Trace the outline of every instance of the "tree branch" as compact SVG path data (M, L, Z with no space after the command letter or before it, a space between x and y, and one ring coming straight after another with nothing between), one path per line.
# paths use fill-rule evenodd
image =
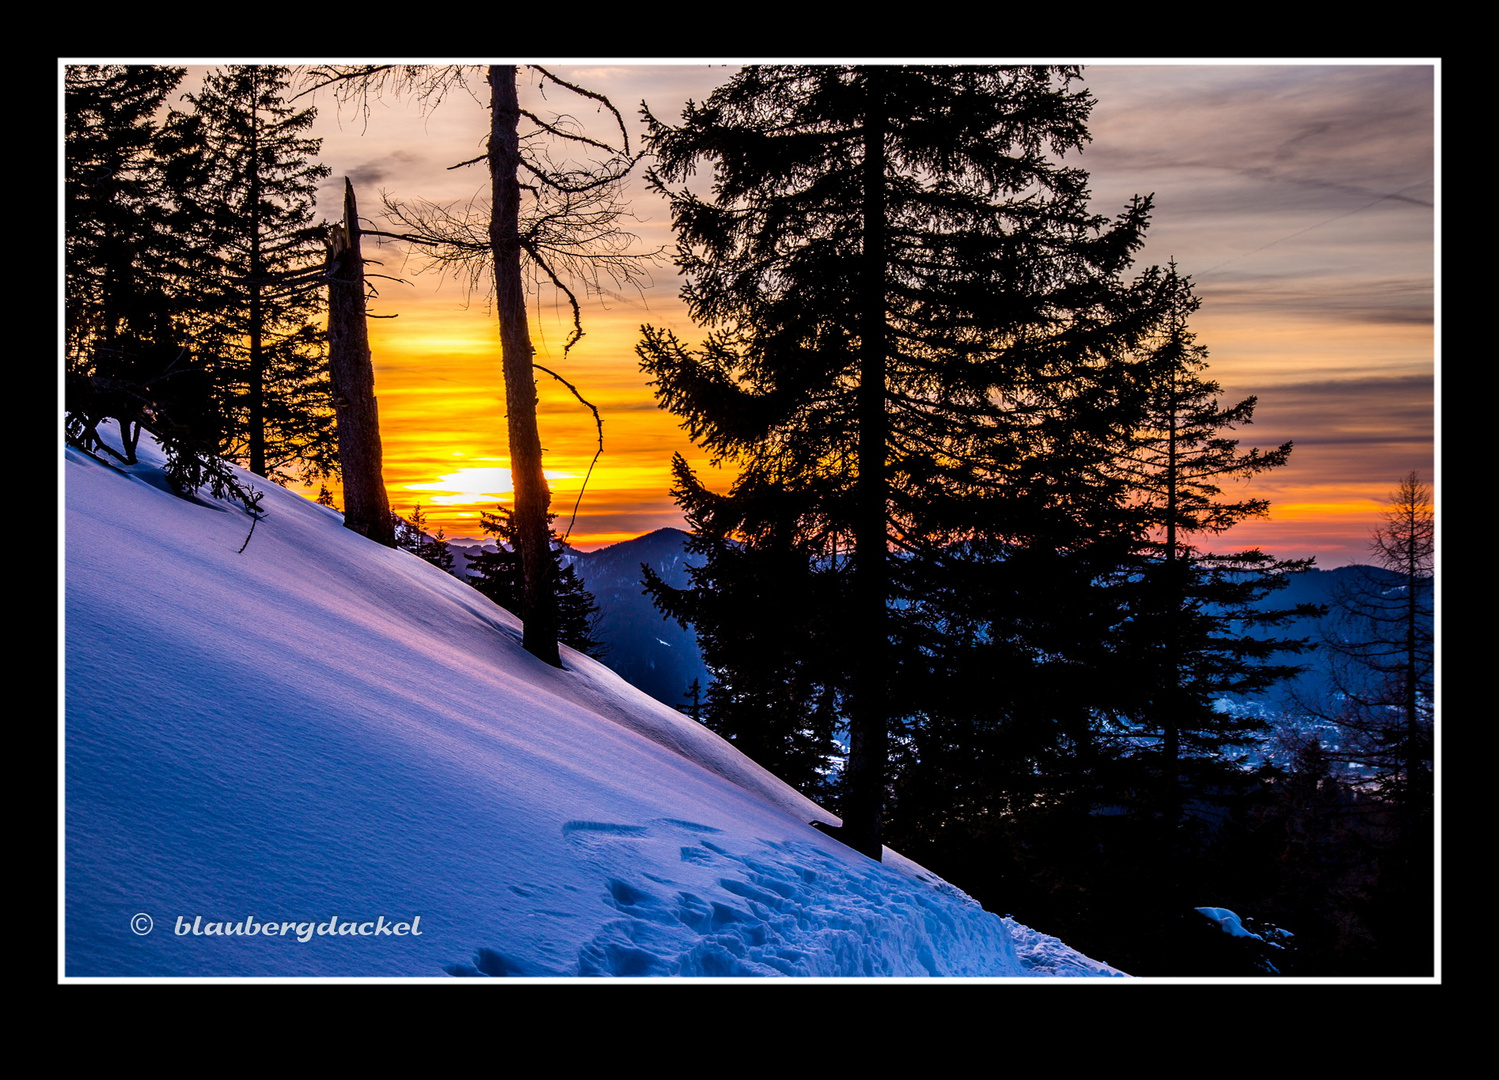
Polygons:
M583 398L575 386L554 371L539 364L533 362L532 367L549 375L567 387L578 400L592 411L595 420L598 444L578 495L568 527L562 538L565 543L574 525L583 495L594 467L604 448L602 432L602 420L598 408Z
M622 136L624 156L629 156L629 146L628 131L622 117L618 110L607 97L561 79L546 69L532 63L531 67L542 75L545 80L549 80L583 97L597 101L613 114Z

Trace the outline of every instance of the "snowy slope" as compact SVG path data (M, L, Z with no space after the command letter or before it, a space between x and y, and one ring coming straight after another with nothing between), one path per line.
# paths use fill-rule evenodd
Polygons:
M159 455L143 438L142 465L120 472L69 449L66 461L64 976L256 976L997 976L1118 974L1055 941L997 916L894 852L878 865L809 827L810 820L836 820L700 726L636 690L599 664L564 649L565 671L546 667L521 650L518 621L467 586L407 553L382 548L342 528L337 514L268 484L262 519L241 555L250 519L231 504L177 498L164 488Z

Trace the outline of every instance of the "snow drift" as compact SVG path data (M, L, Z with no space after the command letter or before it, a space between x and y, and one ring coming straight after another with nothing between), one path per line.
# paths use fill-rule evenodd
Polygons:
M981 906L895 852L876 864L808 826L834 818L696 723L631 687L601 664L564 649L565 670L551 669L522 651L518 621L465 584L406 553L383 548L342 528L338 514L269 484L249 546L250 519L233 504L168 491L159 452L143 438L141 464L121 470L67 450L65 568L64 974L67 978L197 976L1008 976L1119 974Z

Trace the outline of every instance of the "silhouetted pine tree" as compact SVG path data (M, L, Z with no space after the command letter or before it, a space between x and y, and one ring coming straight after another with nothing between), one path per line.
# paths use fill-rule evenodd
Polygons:
M305 480L336 473L337 463L324 334L315 321L323 305L324 228L313 220L316 189L329 170L315 160L321 140L306 137L316 110L297 111L283 100L289 84L288 68L263 65L238 65L210 71L197 95L190 97L213 166L196 193L196 214L203 231L200 242L207 255L196 271L200 304L199 349L213 362L230 425L225 433L226 453L259 475L275 478L293 473Z
M166 106L184 74L183 68L142 65L69 65L65 70L65 401L67 442L87 451L107 453L131 464L142 426L151 429L167 456L167 477L179 492L210 485L216 496L233 495L256 514L260 495L238 483L217 456L224 421L194 338L198 283L192 272L203 257L193 198L205 168L204 145L193 119ZM118 450L100 432L100 424L111 417L118 423Z
M126 337L145 343L179 341L183 298L182 265L184 261L178 198L190 167L191 140L178 113L161 114L169 96L183 78L184 68L147 65L70 65L65 68L65 312L70 369L89 365L96 351Z
M1146 408L1119 463L1142 534L1141 560L1129 586L1131 618L1122 650L1139 673L1143 694L1136 716L1141 733L1158 736L1163 812L1173 822L1180 811L1179 768L1184 756L1216 759L1265 730L1266 723L1247 714L1214 706L1222 695L1256 693L1300 670L1271 658L1304 652L1308 641L1278 638L1267 632L1296 618L1321 614L1312 605L1270 610L1259 603L1313 563L1311 559L1279 561L1257 549L1230 554L1207 554L1189 540L1222 534L1244 520L1268 513L1267 499L1224 498L1223 485L1286 465L1293 446L1288 442L1271 451L1240 450L1234 429L1251 423L1257 400L1253 396L1227 407L1218 402L1219 384L1203 376L1208 355L1186 326L1199 302L1173 263L1165 284L1171 307L1157 337L1135 370Z
M1375 562L1338 593L1320 644L1331 660L1335 702L1306 704L1344 731L1344 748L1337 756L1360 767L1394 803L1430 807L1434 670L1434 514L1431 489L1412 473L1401 480L1370 543Z
M1085 141L1091 97L1071 87L1077 69L976 67L824 67L746 67L671 127L649 115L654 185L670 192L688 310L710 335L695 353L668 331L647 327L638 351L664 405L680 415L697 444L745 470L728 499L742 501L746 550L759 544L749 488L784 487L798 498L786 548L805 562L798 584L837 564L843 584L832 620L845 640L842 707L851 737L841 808L850 845L879 859L889 737L902 671L935 664L904 636L897 610L931 588L945 551L1012 526L1020 505L1006 497L1015 468L1048 453L1041 429L1056 406L1105 382L1157 316L1148 282L1133 290L1121 281L1146 227L1150 200L1137 198L1113 223L1088 211L1087 175L1058 161ZM713 169L712 195L705 198L680 185L704 163ZM1109 411L1091 421L1095 432L1109 423Z
M202 148L187 117L164 107L185 73L183 68L146 65L70 65L65 68L65 290L67 398L71 435L91 441L98 420L110 415L120 421L121 457L132 462L140 423L162 415L159 433L170 454L184 439L216 451L218 424L199 364L194 362L188 324L194 298L186 270L195 258L183 203L202 163Z
M396 546L417 556L446 572L453 573L455 560L449 542L445 537L444 531L440 526L435 536L427 532L427 516L418 502L409 518L402 518L393 514Z
M1379 935L1388 973L1430 974L1433 966L1432 938L1434 853L1434 592L1435 522L1432 490L1413 471L1401 480L1370 543L1375 562L1336 597L1319 644L1330 657L1332 701L1302 701L1305 711L1339 728L1340 748L1329 755L1357 766L1368 785L1390 807L1393 826L1381 852Z
M682 705L685 709L688 716L697 721L701 722L703 717L702 704L702 688L700 679L695 678L686 688Z
M495 513L481 513L481 527L484 532L497 538L499 545L495 551L484 551L469 560L469 584L512 613L517 612L524 585L524 575L520 557L514 548L515 528L513 513L501 505ZM553 571L550 576L555 588L560 642L593 658L602 657L607 649L597 637L598 607L573 565L563 563L563 547L554 530L549 530Z

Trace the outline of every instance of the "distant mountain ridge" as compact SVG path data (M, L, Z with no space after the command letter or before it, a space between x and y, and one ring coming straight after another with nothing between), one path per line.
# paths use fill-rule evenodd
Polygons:
M1330 613L1323 618L1301 617L1292 619L1283 627L1254 631L1255 637L1306 638L1315 646L1332 626L1339 594L1368 581L1387 583L1389 588L1404 588L1404 579L1399 575L1372 565L1353 564L1324 570L1314 569L1290 576L1287 586L1270 594L1255 606L1263 610L1293 608L1304 603L1327 607ZM1261 698L1262 705L1294 712L1293 693L1307 700L1330 700L1333 695L1326 658L1316 648L1298 657L1282 657L1284 662L1300 665L1304 668L1301 674L1273 688ZM1433 619L1429 616L1425 621L1428 634L1432 629Z
M564 559L573 564L600 607L599 637L609 650L601 660L630 683L671 707L686 710L688 687L697 679L705 692L710 680L694 631L682 628L659 613L642 586L641 563L649 566L669 585L682 589L689 585L688 569L701 565L701 559L686 554L685 546L690 534L676 528L662 528L648 534L589 552L566 548ZM1365 577L1388 578L1392 587L1400 585L1398 576L1372 566L1357 564L1328 569L1313 569L1291 576L1286 587L1270 594L1256 606L1267 609L1311 604L1332 607L1339 590ZM1298 658L1283 658L1306 668L1301 675L1254 699L1240 698L1240 703L1276 710L1291 707L1291 691L1313 700L1330 692L1324 663L1315 650ZM1265 636L1319 640L1322 619L1301 617L1278 629L1258 631ZM455 573L463 578L469 561L484 545L454 546Z
M607 649L601 661L631 684L667 705L684 710L688 688L696 679L705 690L710 679L693 631L663 617L643 590L641 564L649 565L668 585L680 588L689 586L688 569L702 562L684 552L688 534L679 529L663 528L633 539L588 552L564 548L564 559L574 566L601 609L598 636ZM487 545L453 546L455 575L466 579L469 561Z
M589 552L570 552L573 564L600 608L599 636L608 649L602 661L627 681L662 702L685 711L688 688L696 679L705 691L710 679L693 629L685 629L661 614L643 588L641 564L649 565L668 585L682 589L690 585L688 570L703 561L686 553L687 532L672 528L664 528L634 539Z

